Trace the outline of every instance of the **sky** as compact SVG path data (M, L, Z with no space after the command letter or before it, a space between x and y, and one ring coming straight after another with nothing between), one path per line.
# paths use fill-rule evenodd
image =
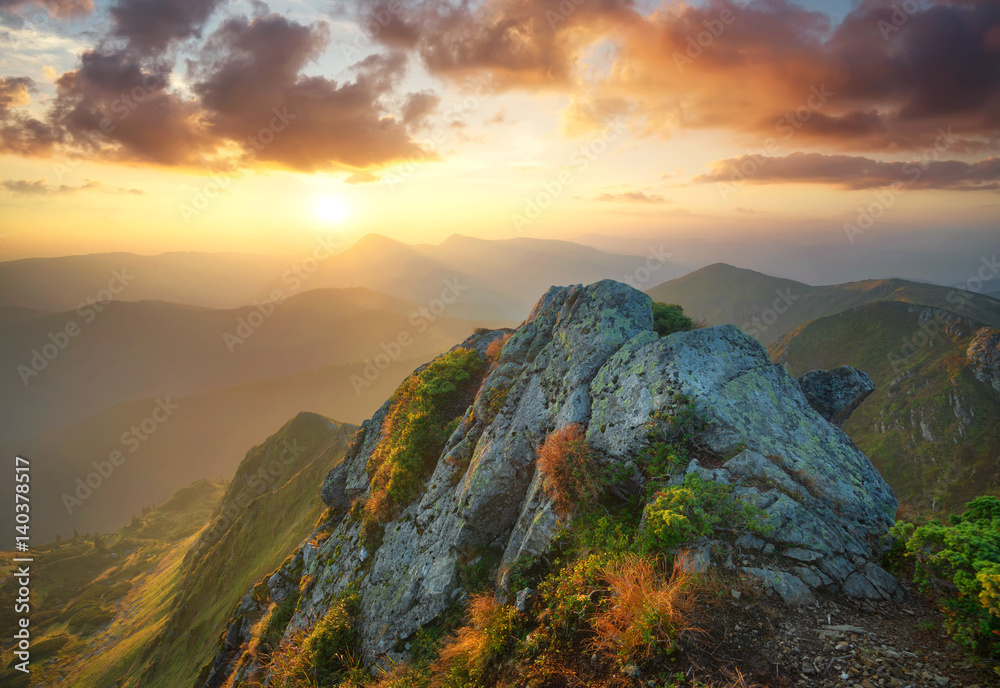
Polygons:
M938 0L649 2L636 0L291 0L0 0L0 259L113 251L152 253L180 250L297 253L325 234L348 240L374 232L409 242L438 242L455 232L487 238L536 237L571 239L622 252L639 252L656 242L674 248L679 261L694 265L723 260L813 282L896 276L955 282L996 249L1000 230L1000 0Z

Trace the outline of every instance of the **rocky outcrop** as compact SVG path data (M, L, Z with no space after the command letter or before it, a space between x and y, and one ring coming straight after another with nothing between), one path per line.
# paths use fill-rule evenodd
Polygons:
M850 415L875 389L875 385L870 376L866 373L850 366L843 366L830 371L822 370L813 371L800 376L797 380L810 405L828 421L839 427Z
M405 655L408 639L463 596L459 570L471 557L491 555L507 566L522 556L546 553L559 520L535 467L536 449L551 431L579 422L589 442L620 475L633 474L615 489L633 492L642 479L636 457L649 443L647 424L656 414L669 414L688 398L707 426L698 443L716 460L711 467L694 460L676 476L693 471L734 486L733 495L764 510L773 528L761 546L772 554L746 571L777 580L800 601L822 590L883 599L901 594L893 579L874 563L881 553L880 539L891 525L897 502L887 484L845 434L815 411L798 385L755 340L731 325L659 337L652 329L650 298L617 281L603 281L593 285L550 289L504 345L423 486L422 495L385 526L380 541L367 537L362 522L350 514L350 504L371 494L367 459L386 436L390 401L363 425L352 451L324 483L321 494L334 512L323 533L304 544L293 562L295 579L305 582L285 636L314 625L334 597L353 584L361 595L360 631L362 648L368 660ZM508 333L500 331L475 335L461 345L483 353ZM228 661L223 671L252 671L252 661ZM282 582L293 577L279 570Z
M993 328L984 327L978 330L968 346L967 355L973 374L977 380L992 387L995 391L1000 392L1000 330Z

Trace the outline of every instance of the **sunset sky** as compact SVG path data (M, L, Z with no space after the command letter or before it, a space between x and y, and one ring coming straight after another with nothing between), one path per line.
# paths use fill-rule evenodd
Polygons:
M1000 231L1000 1L836 2L832 0L668 3L620 0L350 1L261 2L257 0L0 0L0 259L120 250L141 253L194 250L295 253L326 232L354 238L373 231L409 242L436 242L456 232L490 238L627 236L623 251L651 237L676 239L677 246L723 244L810 244L851 256L877 246L891 275L888 247L967 245L972 253L987 251ZM875 215L869 228L858 208Z

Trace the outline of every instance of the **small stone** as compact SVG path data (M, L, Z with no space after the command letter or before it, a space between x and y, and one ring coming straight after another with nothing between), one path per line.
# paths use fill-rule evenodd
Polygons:
M741 593L739 590L733 589L731 592L733 599L738 600L741 598Z
M526 588L518 592L515 599L515 607L518 612L525 613L529 607L535 591L529 587Z

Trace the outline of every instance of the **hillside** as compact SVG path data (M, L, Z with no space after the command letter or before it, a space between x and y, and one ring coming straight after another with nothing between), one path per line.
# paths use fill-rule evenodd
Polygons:
M898 279L868 280L837 285L813 286L724 264L716 263L646 291L655 301L680 304L691 317L704 320L711 325L734 324L766 344L773 343L781 336L808 322L876 301L894 301L919 304L950 311L992 327L1000 327L1000 301L983 295L941 286Z
M902 503L921 510L954 512L973 497L984 494L1000 494L1000 392L978 379L968 357L969 346L983 325L948 312L902 303L881 302L869 304L802 325L769 347L772 358L796 376L811 370L849 365L868 372L877 388L844 425L844 429L880 470Z
M79 658L89 654L92 670L114 676L122 662L126 662L154 638L167 617L180 585L184 554L191 547L226 490L224 483L202 480L180 490L162 505L139 516L128 526L95 540L94 535L79 535L32 549L34 560L33 595L36 612L32 619L34 665L31 686L49 685L82 668ZM29 688L28 676L10 668L11 648L5 639L0 667L0 685L11 688ZM0 589L0 623L12 629L15 591L14 579L5 577Z
M731 326L656 333L651 299L621 283L604 283L548 290L519 330L478 331L448 352L415 370L360 429L303 412L246 454L224 494L220 484L200 481L110 536L39 548L40 567L55 550L79 557L71 568L49 569L34 646L38 682L54 688L216 688L238 686L369 688L567 688L578 683L599 688L842 685L846 675L868 685L990 686L986 669L943 635L953 619L937 610L931 597L911 598L901 584L900 553L884 538L898 501L868 459L819 412L845 417L862 397L842 376L817 371L810 398L754 339ZM998 335L978 341L976 361L990 362ZM19 685L7 662L3 685ZM994 370L976 372L992 383Z
M277 305L249 306L231 310L215 310L162 302L112 302L101 310L71 311L22 319L0 330L0 436L8 442L64 427L109 406L138 399L188 395L311 370L327 365L370 360L384 354L383 346L399 349L397 357L430 357L464 338L475 327L497 322L484 320L458 320L449 311L425 318L418 304L359 288L314 290L297 294ZM405 349L396 343L401 335L407 336Z
M101 548L95 548L92 539L80 537L60 545L41 548L37 563L46 587L39 601L46 614L36 617L35 649L49 648L36 665L35 685L76 687L189 685L209 658L229 611L255 579L277 567L311 530L323 507L316 488L323 477L341 458L355 426L335 423L315 414L302 413L261 444L248 452L229 487L202 480L177 492L170 500L103 539ZM90 603L91 624L72 621ZM18 686L16 674L6 673L3 685Z

